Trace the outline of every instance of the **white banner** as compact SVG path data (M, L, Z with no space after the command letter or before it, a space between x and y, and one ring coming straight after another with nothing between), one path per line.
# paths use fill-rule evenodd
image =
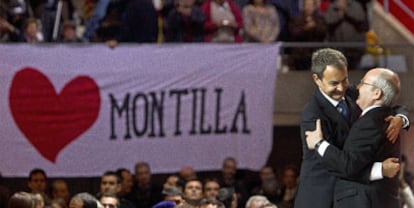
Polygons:
M257 170L265 164L272 147L272 113L277 60L279 45L244 44L230 45L200 44L174 45L148 45L120 46L112 50L102 45L73 46L59 45L36 46L23 44L19 45L0 45L0 111L1 115L0 170L4 176L26 176L33 167L43 168L51 176L98 176L107 170L114 170L121 167L132 169L136 162L145 161L150 164L153 173L175 172L185 165L191 165L198 171L219 169L224 158L230 155L238 160L240 168Z

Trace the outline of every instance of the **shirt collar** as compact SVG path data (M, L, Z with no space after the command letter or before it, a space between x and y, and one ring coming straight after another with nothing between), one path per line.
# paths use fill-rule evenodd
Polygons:
M361 114L361 116L365 115L367 112L375 108L381 107L381 105L374 105L367 107Z
M319 88L319 90L324 97L335 107L338 105L339 101L333 99L327 95ZM342 100L345 100L344 96L343 98L342 96Z

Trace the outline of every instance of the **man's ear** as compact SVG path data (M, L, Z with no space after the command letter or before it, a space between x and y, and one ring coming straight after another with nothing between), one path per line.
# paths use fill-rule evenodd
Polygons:
M375 88L374 91L374 97L376 100L380 100L381 99L383 95L383 91L379 88Z
M318 76L318 75L314 73L313 75L312 73L312 77L314 82L317 86L320 86L321 82L321 80Z

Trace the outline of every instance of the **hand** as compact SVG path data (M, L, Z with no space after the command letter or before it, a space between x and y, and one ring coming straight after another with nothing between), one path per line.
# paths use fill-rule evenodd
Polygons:
M383 176L388 178L392 178L397 175L398 171L400 170L400 166L399 159L397 158L388 158L382 162L382 172Z
M401 129L403 125L403 121L401 117L397 116L389 116L384 120L387 122L389 122L389 125L386 131L387 137L390 142L394 143L396 142L399 135Z
M316 129L313 131L306 131L305 133L306 137L307 147L311 150L313 150L314 149L316 144L321 140L322 140L323 136L321 128L320 119L317 119L316 122Z

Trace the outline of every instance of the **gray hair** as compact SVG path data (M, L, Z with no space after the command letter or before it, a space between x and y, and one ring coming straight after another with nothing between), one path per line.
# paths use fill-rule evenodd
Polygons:
M383 95L381 99L384 103L383 104L387 106L391 106L398 98L400 91L400 81L398 75L394 72L388 69L381 69L382 71L378 76L373 82L373 86L374 85L382 90Z
M347 69L348 64L346 59L342 52L339 51L334 49L328 48L324 48L316 51L312 54L312 59L311 70L313 74L317 74L317 76L321 79L323 79L323 74L329 64L340 70L344 70Z
M250 197L246 203L245 208L251 208L251 204L256 201L263 201L263 204L267 204L270 203L268 199L265 196L261 195L254 195Z

